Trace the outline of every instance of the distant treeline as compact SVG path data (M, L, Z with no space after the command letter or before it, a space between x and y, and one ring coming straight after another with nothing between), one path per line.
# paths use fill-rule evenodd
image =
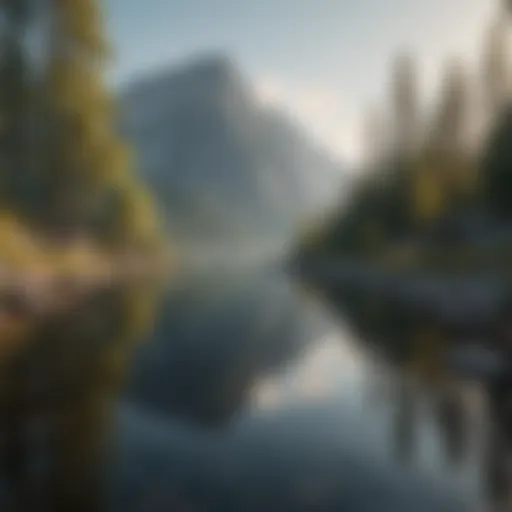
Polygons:
M471 74L461 60L454 59L447 63L435 103L426 107L420 99L415 58L405 54L398 55L392 71L390 102L385 116L371 112L365 124L365 156L362 168L348 198L329 220L308 230L303 239L303 250L330 254L377 257L390 249L425 241L444 224L457 222L474 231L476 238L478 230L500 229L512 219L512 139L511 64L507 52L508 25L504 19L491 24L486 33L480 69Z

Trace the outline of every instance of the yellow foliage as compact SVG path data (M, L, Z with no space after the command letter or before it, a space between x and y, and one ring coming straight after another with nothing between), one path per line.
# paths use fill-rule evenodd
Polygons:
M421 221L427 221L437 217L442 213L444 206L445 199L444 195L443 186L437 172L429 168L424 168L419 171L414 182L413 201L413 207L417 217Z
M21 219L10 212L0 212L0 259L1 263L10 269L26 269L44 265L45 260L42 248L37 242L33 234L29 232Z
M62 274L79 277L94 276L100 276L107 277L115 267L112 261L114 256L103 249L89 238L84 237L65 244L51 242L41 236L37 235L35 231L28 228L28 224L10 212L1 212L0 217L0 265L11 271L22 271L28 274L36 273L55 276Z
M42 201L23 210L31 213L30 222L7 211L0 212L0 273L11 274L25 284L42 272L51 279L40 288L31 288L44 295L34 309L28 308L22 316L0 311L0 359L17 353L20 341L28 341L31 360L45 380L60 382L71 398L63 409L60 398L49 407L47 419L59 434L52 446L53 478L49 479L45 493L52 498L45 508L53 510L97 509L88 502L95 502L94 492L72 494L83 480L82 468L99 444L108 403L107 395L112 395L122 382L133 343L147 331L153 320L162 282L124 279L130 273L129 256L140 257L141 266L151 267L154 251L147 250L162 234L151 198L131 174L127 150L117 139L113 105L101 79L101 67L109 51L103 34L99 0L50 0L44 8L51 28L43 87L33 86L40 92L34 102L43 125L50 127L41 153L36 159L42 179ZM118 237L114 251L100 245L102 224L115 224L112 237ZM63 290L52 285L63 275L70 278L72 286ZM56 311L66 313L41 326L38 322ZM100 281L111 273L119 286L109 288L110 282ZM114 194L110 194L112 187L119 187L119 197L103 207ZM23 427L26 417L14 412L13 420ZM18 394L4 397L18 405ZM47 234L66 234L57 241ZM8 198L17 208L16 198Z
M53 253L53 265L56 272L68 275L83 276L90 275L90 276L103 270L105 266L106 254L103 253L88 240L82 239L71 244L65 247L56 247Z
M152 198L148 190L141 184L132 179L126 179L116 185L120 198L120 205L118 206L117 219L114 236L122 246L145 247L154 247L155 243L160 246L161 237L163 233L156 207Z
M151 198L130 171L130 155L128 149L117 137L113 117L115 108L103 83L98 65L103 55L100 50L104 45L99 4L98 0L53 0L53 18L57 48L50 56L50 63L47 73L47 87L49 114L57 121L58 135L53 141L52 154L56 155L48 169L55 174L53 206L58 213L54 218L67 211L77 219L77 224L91 222L102 226L99 234L103 235L108 232L112 238L111 245L117 243L123 246L129 243L142 245L156 239L160 228ZM80 192L86 200L91 195L90 205L105 195L116 196L111 205L106 205L103 216L100 220L93 209L83 212L72 207L76 199L70 197L69 179L74 183L80 183ZM117 189L112 195L112 189Z
M113 104L106 91L100 76L95 69L80 65L72 60L57 56L53 58L47 74L48 87L47 91L52 107L64 113L73 114L81 112L87 113L90 118L102 117L107 121L112 113Z
M459 196L471 199L475 197L477 190L477 176L475 168L467 162L458 159L450 163L450 174L453 180L452 187L455 194Z
M161 296L162 283L150 282L146 282L135 287L123 296L125 316L125 321L122 329L120 333L120 339L122 343L127 343L139 341L143 336L149 336L155 321Z
M89 0L54 0L54 7L59 11L60 29L67 35L72 35L74 43L77 43L88 50L89 54L95 54L98 58L102 58L106 56L108 52L108 46L103 35L103 28L101 24L101 15L98 2Z
M95 134L91 133L91 145L97 144L94 154L91 158L91 167L96 177L102 180L105 185L118 183L122 180L134 179L129 173L131 157L130 152L126 146L118 141L113 139L105 130L101 132L99 130ZM100 138L103 134L103 140Z

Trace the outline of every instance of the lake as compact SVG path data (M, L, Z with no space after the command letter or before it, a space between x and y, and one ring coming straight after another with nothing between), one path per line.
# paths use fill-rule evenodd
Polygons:
M443 461L440 445L427 419L423 428L417 463L407 468L397 463L390 438L390 423L393 400L371 401L365 387L370 364L346 325L323 304L285 276L278 265L255 265L186 277L165 300L153 337L140 346L119 416L116 440L113 510L132 511L341 511L345 512L466 511L479 502L477 455L471 454L463 470L452 472Z

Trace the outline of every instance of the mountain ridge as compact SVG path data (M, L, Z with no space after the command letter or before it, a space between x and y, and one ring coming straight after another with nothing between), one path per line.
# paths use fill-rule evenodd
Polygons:
M328 153L321 150L294 121L278 109L265 107L259 103L254 87L230 58L220 55L199 55L178 67L170 66L145 75L124 86L120 93L122 108L121 128L135 149L139 168L167 212L172 231L210 238L234 237L258 233L290 234L300 222L323 203L342 182L340 167Z

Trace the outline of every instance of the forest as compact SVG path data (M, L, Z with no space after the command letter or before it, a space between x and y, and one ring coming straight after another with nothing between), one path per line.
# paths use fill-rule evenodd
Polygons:
M395 59L390 78L389 104L380 109L371 110L364 121L364 162L350 186L349 198L320 222L308 227L302 238L302 254L338 259L357 259L386 265L390 268L448 271L489 269L491 265L505 270L510 268L512 221L512 207L509 200L512 184L512 150L509 142L512 135L511 87L510 76L511 64L507 49L508 41L508 20L500 15L485 31L478 69L472 71L467 63L455 58L445 63L434 101L423 101L420 92L419 65L413 55L402 53Z
M413 459L419 423L418 396L429 396L449 459L461 464L469 447L467 427L471 423L463 397L472 378L453 370L448 355L454 346L480 342L503 357L503 346L509 346L507 331L510 320L510 272L512 268L512 141L511 64L509 50L510 18L501 12L485 31L477 68L472 70L467 63L455 57L445 63L434 101L421 100L419 66L413 55L401 53L395 59L390 78L389 103L377 113L373 109L364 121L365 159L343 202L320 221L308 226L303 234L297 258L307 281L346 319L363 343L397 370L399 411L394 422L396 446L401 457ZM510 479L504 463L509 427L501 427L506 407L482 379L489 406L491 422L483 464L486 489L497 502L507 495ZM466 292L456 289L467 283Z
M153 200L132 165L129 149L118 136L116 106L103 80L112 56L103 32L101 4L95 0L6 0L0 4L2 59L0 65L0 251L2 279L0 285L0 349L0 418L2 477L9 485L9 507L13 510L34 510L46 505L48 510L95 510L103 500L102 466L112 406L123 382L133 345L149 329L155 312L158 294L153 272L167 259L167 244ZM40 420L48 434L31 439L25 432ZM46 461L45 471L31 469L39 456Z

